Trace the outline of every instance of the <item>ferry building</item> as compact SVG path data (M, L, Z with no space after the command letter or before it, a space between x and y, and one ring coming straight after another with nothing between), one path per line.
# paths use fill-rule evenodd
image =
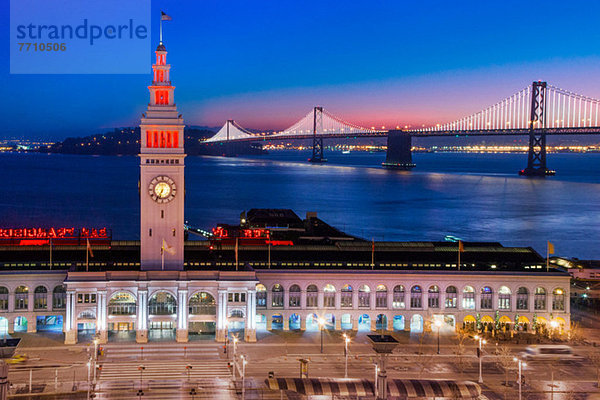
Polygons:
M454 332L457 328L501 325L530 331L543 324L567 331L570 324L568 273L546 267L546 260L531 248L502 246L498 243L409 242L372 242L340 232L310 212L302 219L291 210L255 209L242 213L239 226L219 225L209 234L184 225L185 178L184 122L176 107L165 45L157 47L148 108L141 121L140 177L139 188L141 213L139 241L113 241L106 229L0 229L0 335L18 332L64 331L65 344L74 344L94 334L102 342L127 339L140 343L167 338L179 342L205 338L222 341L231 333L249 342L256 342L258 330L377 330L423 332L440 320L442 333ZM209 237L205 240L188 240L197 233Z

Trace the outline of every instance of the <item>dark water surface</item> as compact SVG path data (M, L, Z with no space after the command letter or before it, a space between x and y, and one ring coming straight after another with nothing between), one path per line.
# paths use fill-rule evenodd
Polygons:
M324 165L311 165L306 162L308 153L277 152L262 158L187 157L186 162L186 218L193 226L211 228L219 222L236 223L241 211L253 208L292 208L303 218L306 211L317 211L324 220L352 234L378 240L441 240L449 234L471 241L499 241L506 245L532 246L544 255L546 240L554 241L557 255L600 259L600 154L553 154L549 156L549 166L557 171L557 176L544 179L519 178L515 172L524 167L526 156L519 154L415 154L416 169L411 172L388 171L380 168L386 153L327 153L328 163ZM138 157L129 156L84 156L0 153L0 169L2 180L0 226L108 226L116 239L139 239Z

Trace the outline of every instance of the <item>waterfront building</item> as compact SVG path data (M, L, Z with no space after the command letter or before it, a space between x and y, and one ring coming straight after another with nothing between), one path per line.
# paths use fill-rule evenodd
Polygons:
M221 342L232 333L249 342L256 341L256 330L377 330L421 332L430 329L433 321L442 320L441 332L453 332L458 328L501 324L531 330L536 325L554 321L563 329L570 328L569 275L556 269L546 270L545 260L531 248L505 247L497 243L407 242L371 242L345 234L309 212L303 220L290 210L251 210L241 216L239 226L221 225L215 228L209 240L186 240L185 236L203 232L184 226L184 179L183 120L177 112L165 45L157 47L148 110L141 120L140 185L140 241L113 241L107 230L73 229L0 229L0 334L54 330L63 331L68 345L95 335L102 342L126 338L142 343L169 338L181 342L207 336Z

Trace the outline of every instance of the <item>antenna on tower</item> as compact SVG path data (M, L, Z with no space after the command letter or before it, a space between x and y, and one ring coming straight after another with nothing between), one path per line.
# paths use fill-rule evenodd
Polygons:
M160 44L163 44L163 33L162 22L165 21L171 21L172 19L171 17L162 11L161 11L160 30Z

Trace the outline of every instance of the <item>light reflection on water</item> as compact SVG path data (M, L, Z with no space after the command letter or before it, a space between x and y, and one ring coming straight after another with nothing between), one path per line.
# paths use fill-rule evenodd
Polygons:
M186 219L194 226L209 228L220 222L236 223L241 211L254 207L271 208L292 208L303 218L306 211L317 211L324 220L355 235L378 240L442 240L446 234L473 241L499 241L506 245L532 246L544 254L547 239L555 243L557 254L585 258L600 258L596 251L600 230L600 187L599 154L551 154L549 164L558 171L556 177L545 179L529 179L518 177L515 172L524 166L525 155L435 154L414 154L417 169L410 172L390 171L379 168L385 153L344 155L329 153L326 165L310 165L305 153L276 153L260 159L208 157L186 157ZM0 154L0 168L4 173L4 190L0 200L0 226L108 226L116 239L139 238L138 157L106 157L22 154Z

